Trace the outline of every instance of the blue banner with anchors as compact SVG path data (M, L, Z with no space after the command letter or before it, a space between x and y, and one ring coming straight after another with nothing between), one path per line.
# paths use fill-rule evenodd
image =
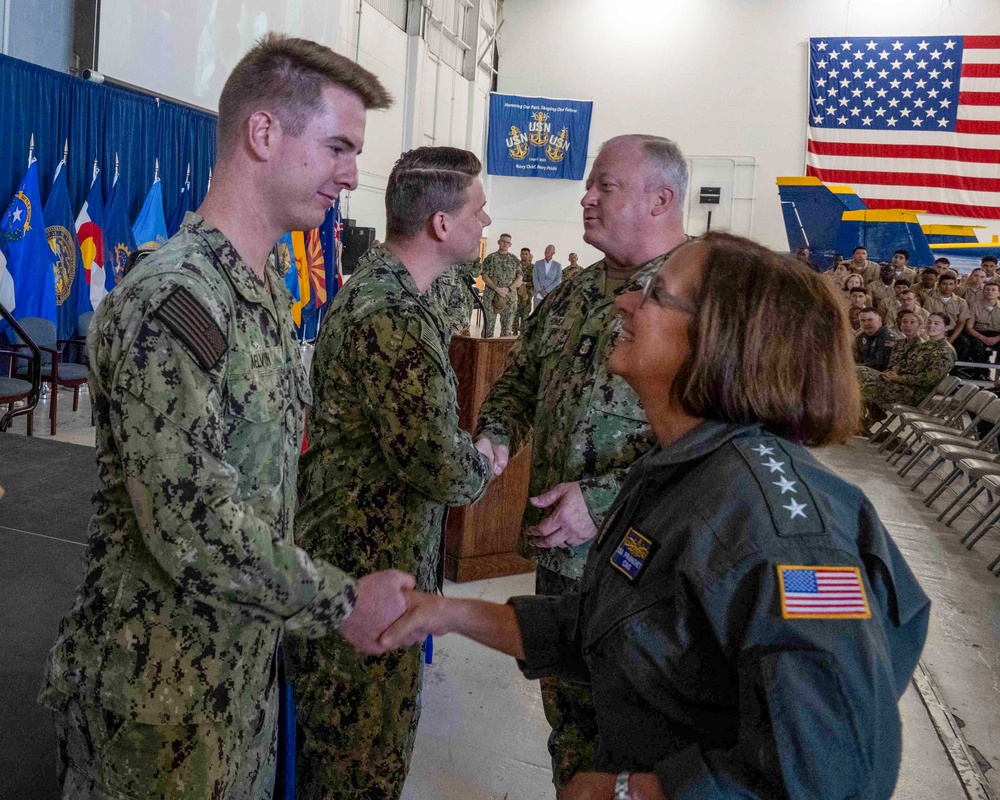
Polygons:
M584 178L593 102L586 101L532 97L491 93L487 151L487 172L493 175L580 180Z

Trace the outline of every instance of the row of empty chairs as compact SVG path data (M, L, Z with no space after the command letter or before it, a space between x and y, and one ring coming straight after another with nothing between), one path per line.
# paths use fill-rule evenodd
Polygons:
M17 402L27 402L31 392L31 383L28 377L33 369L39 370L42 383L47 384L50 390L50 433L56 435L58 396L59 387L73 390L73 412L78 411L81 388L87 383L87 372L85 364L62 360L64 352L75 350L80 356L84 355L85 333L89 327L94 312L86 312L78 319L78 328L83 334L73 339L58 339L55 325L48 319L27 317L17 321L26 339L9 330L8 334L13 341L9 347L0 350L0 358L6 359L8 366L7 375L0 375L0 405L6 404L9 413ZM27 434L33 436L34 409L27 418ZM28 339L35 345L34 349L29 346ZM38 365L32 363L37 358Z
M974 505L984 493L988 496L985 510L979 511L977 520L959 539L970 551L1000 520L1000 397L975 383L948 376L917 406L898 404L889 408L889 415L871 434L870 441L877 444L889 463L896 465L900 477L923 467L908 489L915 492L926 482L936 482L922 502L930 509L951 487L956 494L939 513L937 519L950 526L966 511L979 508ZM993 575L1000 576L1000 553L988 566Z

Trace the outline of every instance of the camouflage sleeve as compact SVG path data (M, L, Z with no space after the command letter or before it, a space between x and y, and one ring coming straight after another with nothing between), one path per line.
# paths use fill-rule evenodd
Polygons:
M923 354L919 355L911 362L912 366L907 372L899 375L898 383L913 386L926 385L930 386L938 383L953 368L956 358L954 347L930 347L933 343L927 342Z
M580 481L580 487L590 515L598 527L602 524L616 497L619 492L629 468L625 467L615 470L603 475L585 478Z
M544 332L545 310L540 310L526 320L523 335L516 340L509 353L504 371L492 387L480 409L475 436L485 435L494 443L508 446L512 455L525 443L531 431L535 415L536 399L539 386L539 341Z
M475 501L484 493L491 475L487 458L476 449L469 434L459 427L451 367L440 345L438 333L421 320L381 314L369 318L352 329L348 343L357 355L355 371L363 388L366 407L364 411L376 433L383 455L401 480L435 501L450 506L462 506Z
M318 636L330 634L346 617L354 606L354 580L328 563L311 560L302 549L280 539L239 495L236 469L226 461L223 440L225 428L222 390L223 365L205 370L154 313L144 318L139 336L120 360L108 387L117 448L124 466L127 491L136 516L140 536L152 556L184 595L210 603L226 602L245 606L248 614L284 621L287 628Z

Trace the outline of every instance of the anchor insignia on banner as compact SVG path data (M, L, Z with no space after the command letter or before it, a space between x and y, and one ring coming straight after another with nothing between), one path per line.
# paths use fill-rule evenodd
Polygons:
M528 137L519 130L516 126L512 126L506 142L511 157L516 160L520 160L524 158L529 154L529 148L527 143Z
M550 136L545 152L548 158L554 162L561 162L565 157L568 151L570 144L568 137L568 129L564 127L557 136Z
M548 115L540 111L533 115L534 122L529 123L529 139L532 144L539 147L547 145L552 126L546 121L549 119Z

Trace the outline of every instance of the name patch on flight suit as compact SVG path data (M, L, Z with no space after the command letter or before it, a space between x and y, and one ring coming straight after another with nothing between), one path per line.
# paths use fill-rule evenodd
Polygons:
M635 529L630 527L625 534L621 542L612 555L610 561L613 566L625 575L632 583L637 580L648 563L652 554L654 543Z

